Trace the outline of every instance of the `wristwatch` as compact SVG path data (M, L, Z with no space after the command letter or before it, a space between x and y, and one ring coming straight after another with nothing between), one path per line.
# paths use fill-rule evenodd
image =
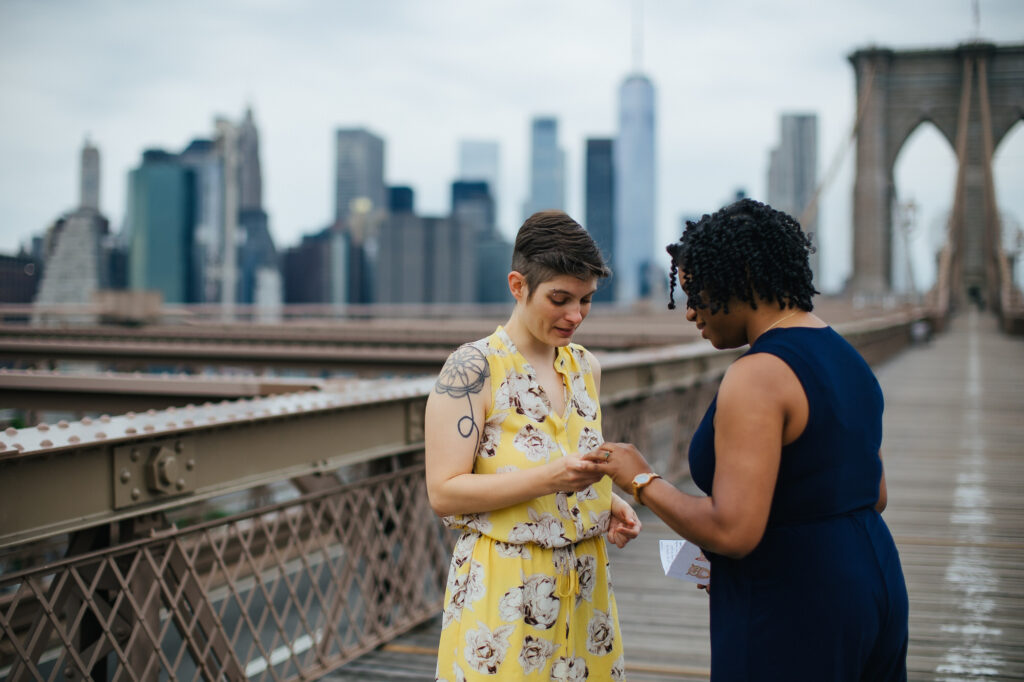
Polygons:
M640 497L640 491L656 479L663 477L661 475L651 472L646 472L636 475L632 481L633 491L633 495L638 504L644 505Z

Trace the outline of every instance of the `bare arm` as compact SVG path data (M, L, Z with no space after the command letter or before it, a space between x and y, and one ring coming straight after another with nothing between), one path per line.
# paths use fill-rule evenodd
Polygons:
M766 526L779 467L784 433L795 399L806 400L798 380L781 360L766 354L755 354L738 360L728 371L719 390L715 426L716 466L711 495L706 497L689 496L663 480L656 480L643 490L641 499L678 534L712 552L737 558L745 556L759 543ZM612 451L607 463L600 466L622 487L628 490L635 475L651 468L631 444L606 444L598 449ZM593 453L587 456L600 460L601 455Z
M547 464L527 469L497 474L474 474L473 464L481 442L490 393L489 373L486 358L479 350L471 346L462 346L451 355L442 370L427 403L425 419L426 481L431 506L438 515L462 514L490 511L503 508L558 491L579 491L602 477L594 465L577 456L561 457Z

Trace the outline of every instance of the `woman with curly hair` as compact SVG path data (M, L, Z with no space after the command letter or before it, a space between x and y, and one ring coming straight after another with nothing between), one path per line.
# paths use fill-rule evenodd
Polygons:
M515 305L507 323L485 338L457 349L448 359L427 402L425 432L427 490L432 507L448 526L462 530L453 552L444 605L436 678L450 682L479 680L608 681L624 679L624 661L616 605L609 578L605 538L621 547L641 530L634 508L613 493L611 480L580 455L602 444L599 392L601 373L595 356L571 340L588 313L599 281L611 274L592 238L582 226L561 211L544 211L527 218L517 235L508 282Z
M687 225L680 241L666 247L672 258L672 283L677 278L686 297L686 316L716 348L751 347L730 366L689 447L690 473L705 497L687 495L656 475L633 445L605 443L587 456L684 538L700 546L710 560L711 679L715 682L754 680L885 682L907 679L908 599L897 548L880 514L887 502L881 455L883 395L874 374L856 350L812 312L815 291L808 262L811 242L791 216L746 198Z

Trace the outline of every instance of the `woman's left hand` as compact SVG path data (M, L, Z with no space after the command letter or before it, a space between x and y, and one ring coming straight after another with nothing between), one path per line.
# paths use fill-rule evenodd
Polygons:
M629 541L639 535L642 525L640 520L634 509L624 500L612 492L611 515L607 536L608 541L620 548L624 547Z
M606 442L584 455L583 459L597 464L600 472L609 476L619 487L632 494L632 481L637 474L652 471L651 467L634 445L627 443L614 443Z

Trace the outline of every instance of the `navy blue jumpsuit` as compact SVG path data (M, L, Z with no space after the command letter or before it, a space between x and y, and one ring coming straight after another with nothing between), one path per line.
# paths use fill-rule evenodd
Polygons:
M832 329L795 327L770 330L759 337L747 353L769 353L782 359L800 379L809 404L808 426L796 441L782 448L780 467L765 535L755 549L741 560L708 553L712 568L710 599L712 682L777 680L819 682L905 680L908 633L908 599L898 553L888 527L874 508L877 501L882 467L879 452L882 436L883 395L874 374L856 350ZM715 468L714 432L715 398L695 433L689 451L690 472L700 489L710 495Z

